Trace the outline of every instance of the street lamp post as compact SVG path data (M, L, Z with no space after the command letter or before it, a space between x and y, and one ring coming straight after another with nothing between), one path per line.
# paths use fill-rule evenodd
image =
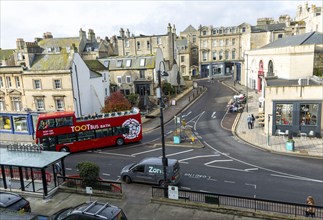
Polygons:
M249 102L248 98L248 94L249 92L248 90L249 88L248 87L249 81L248 70L249 72L248 67L248 54L245 53L244 55L247 57L246 62L246 80L247 78L246 85L246 94L247 98L246 103L246 112L248 112L248 100Z
M164 61L161 61L159 64L159 68L157 72L158 78L158 84L157 97L159 98L160 114L160 125L161 129L162 153L162 159L164 178L164 197L166 198L168 197L167 186L167 173L166 167L168 166L168 162L166 157L165 154L165 145L164 130L163 111L162 89L161 82L161 76L168 76L168 74L165 70L165 65ZM162 72L161 69L161 64L163 64L164 69Z

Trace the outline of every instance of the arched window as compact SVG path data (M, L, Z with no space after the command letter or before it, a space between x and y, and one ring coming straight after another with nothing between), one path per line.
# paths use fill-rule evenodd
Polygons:
M268 71L267 76L274 76L273 67L273 62L270 60L268 64Z

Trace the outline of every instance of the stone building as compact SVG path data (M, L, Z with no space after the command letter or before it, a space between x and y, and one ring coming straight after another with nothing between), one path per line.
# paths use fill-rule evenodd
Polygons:
M273 42L263 47L256 50L246 51L248 58L246 68L248 86L254 89L262 94L260 106L264 107L265 119L265 128L269 127L269 133L274 134L277 129L283 131L287 130L293 134L302 133L309 134L310 132L316 136L321 136L323 129L322 130L323 115L322 111L323 97L323 82L321 77L316 77L313 72L322 77L323 71L323 33L312 32L284 38ZM271 116L270 125L266 124Z
M80 36L68 38L54 38L50 32L45 32L43 38L35 38L35 42L26 42L22 39L17 39L17 47L9 58L14 60L13 66L8 66L8 62L2 62L0 68L0 104L1 108L0 117L0 131L16 133L19 132L33 134L35 122L38 114L44 112L48 112L69 110L74 111L78 116L92 113L100 111L104 104L104 99L109 93L109 81L105 80L107 71L102 68L97 71L83 60L80 55L84 50L87 43L93 44L93 39L89 40L85 38L82 30L80 30ZM97 50L95 56L99 56L102 50ZM94 34L90 29L89 33ZM90 57L88 53L86 57Z

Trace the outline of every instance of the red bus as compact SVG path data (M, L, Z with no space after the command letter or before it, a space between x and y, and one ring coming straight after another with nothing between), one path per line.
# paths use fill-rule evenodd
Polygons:
M142 133L141 116L138 108L132 108L131 111L117 112L77 118L73 112L60 112L41 114L39 116L37 124L36 137L36 142L43 145L43 150L63 151L68 152L74 152L105 147L107 146L128 144L129 143L142 141Z

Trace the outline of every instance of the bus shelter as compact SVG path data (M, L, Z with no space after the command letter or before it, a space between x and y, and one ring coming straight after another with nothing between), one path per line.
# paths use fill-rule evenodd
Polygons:
M1 173L0 180L0 188L13 190L17 191L22 190L20 191L32 192L41 194L45 197L58 186L57 181L57 175L65 176L64 158L70 153L64 152L40 151L37 146L26 146L12 145L5 148L0 148L0 169Z

